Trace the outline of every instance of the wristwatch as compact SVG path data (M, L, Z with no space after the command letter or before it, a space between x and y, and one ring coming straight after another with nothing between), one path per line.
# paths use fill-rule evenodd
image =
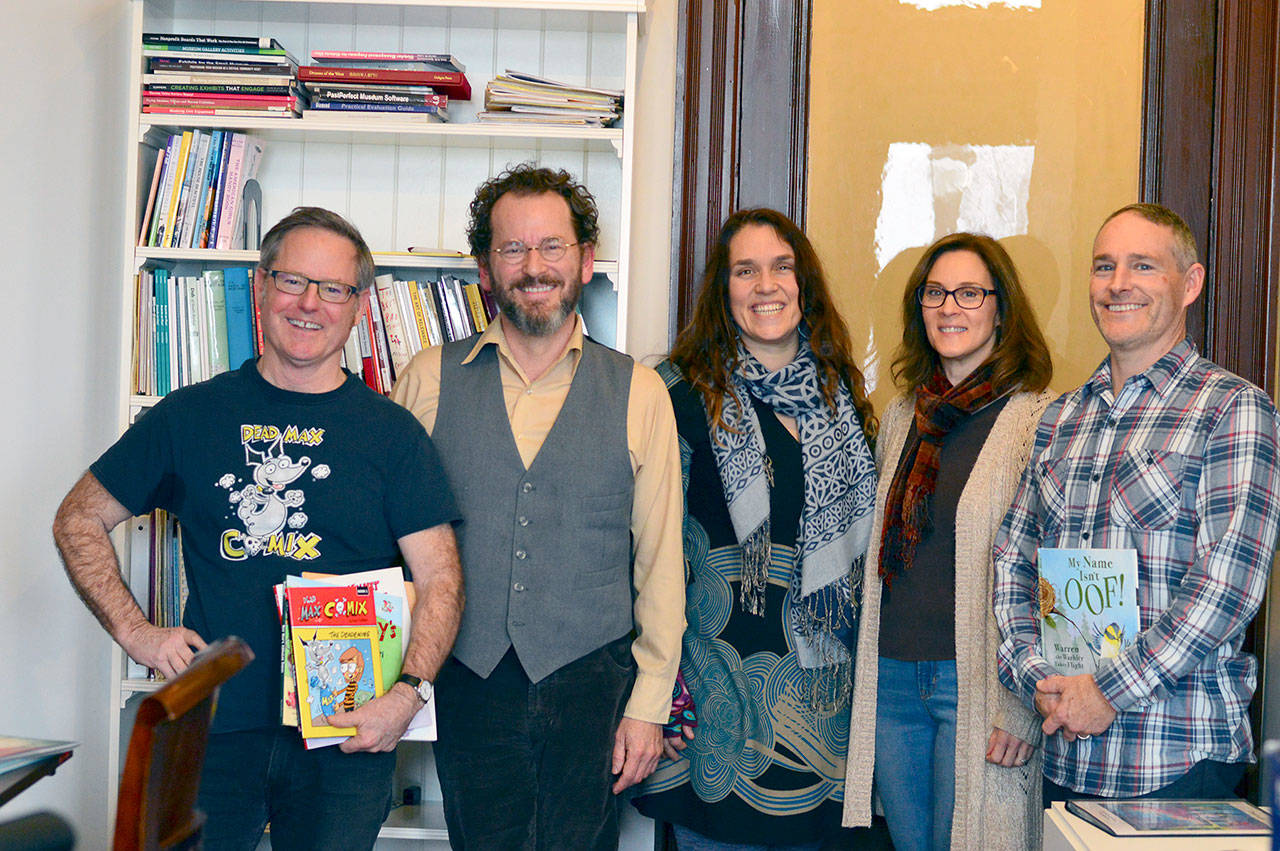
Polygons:
M404 683L410 686L415 692L423 704L430 702L432 694L432 683L410 674L402 673L396 680L397 683Z

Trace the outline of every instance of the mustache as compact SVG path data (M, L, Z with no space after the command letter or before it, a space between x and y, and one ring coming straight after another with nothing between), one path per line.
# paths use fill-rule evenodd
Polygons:
M564 283L564 279L551 273L544 272L537 277L526 274L522 276L517 280L512 282L511 286L517 288L522 288L532 286L562 286Z

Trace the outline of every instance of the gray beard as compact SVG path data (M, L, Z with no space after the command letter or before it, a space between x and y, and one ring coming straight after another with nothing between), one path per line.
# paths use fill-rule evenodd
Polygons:
M558 308L545 316L535 316L523 311L514 298L509 298L508 293L535 280L526 277L512 283L509 287L493 288L493 295L504 317L517 329L528 336L541 337L551 336L558 331L575 310L581 293L581 286L574 288L562 299ZM556 279L543 278L535 282L557 285L563 283Z

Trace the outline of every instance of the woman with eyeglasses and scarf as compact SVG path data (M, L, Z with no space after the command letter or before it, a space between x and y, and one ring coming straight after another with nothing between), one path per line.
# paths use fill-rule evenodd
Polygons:
M1040 846L1039 718L998 682L995 659L999 636L991 609L992 543L1027 463L1038 419L1053 396L1044 392L1052 373L1050 356L1011 259L998 242L986 236L957 232L930 245L911 274L902 300L903 338L892 366L895 380L904 391L886 410L877 454L881 475L870 556L867 560L847 774L845 824L866 824L871 816L872 777L897 851L983 848L1021 850Z
M684 540L688 587L681 674L661 762L635 803L644 814L673 825L678 848L817 848L840 829L859 575L870 538L876 478L872 451L876 422L851 353L849 335L834 306L813 247L792 221L771 209L737 211L726 222L713 246L694 313L659 371L667 381L678 424L686 487Z

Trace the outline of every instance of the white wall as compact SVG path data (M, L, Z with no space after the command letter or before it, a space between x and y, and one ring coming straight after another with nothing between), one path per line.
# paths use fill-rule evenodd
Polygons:
M5 821L35 809L53 809L76 824L82 848L106 847L106 803L103 792L109 660L109 641L70 589L53 547L48 527L60 498L115 432L119 268L118 221L122 214L127 4L122 0L47 0L6 6L4 50L0 54L0 79L5 80L5 112L0 134L0 243L5 252L6 368L0 372L0 395L7 411L0 421L0 467L4 468L0 524L0 650L6 658L5 686L0 691L0 733L82 741L71 761L6 806L0 816Z
M37 4L9 4L0 70L7 91L5 118L0 133L0 244L8 253L3 290L8 313L8 368L0 372L0 395L8 410L0 425L0 462L5 470L0 518L0 649L6 657L6 685L0 692L0 733L82 741L70 762L7 805L0 817L6 821L37 809L52 809L75 824L82 848L108 847L105 715L110 710L109 640L75 596L63 574L48 529L57 504L74 481L115 436L120 311L117 274L123 260L118 236L124 186L128 4L125 0L46 0ZM633 352L660 355L667 347L676 0L653 0L641 27L640 94L636 117L636 208L633 220L634 260L629 329Z

